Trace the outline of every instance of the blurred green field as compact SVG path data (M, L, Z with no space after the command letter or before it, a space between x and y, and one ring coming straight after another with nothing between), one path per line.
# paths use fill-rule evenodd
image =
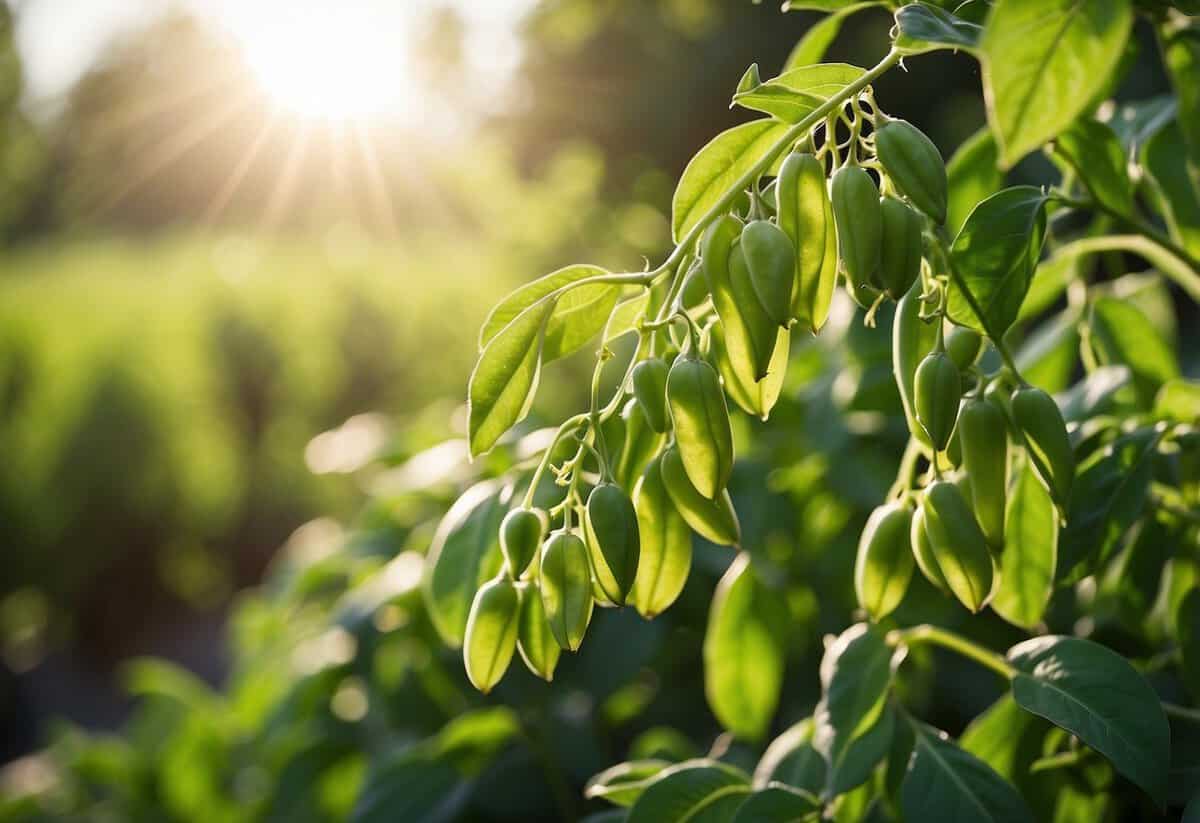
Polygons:
M305 464L305 446L314 435L368 409L407 413L444 397L446 432L472 362L476 331L489 305L524 274L518 258L471 244L379 245L342 226L318 238L177 233L151 239L81 238L9 254L0 283L0 452L0 529L11 560L1 587L6 593L32 586L44 595L48 613L68 622L77 606L80 631L106 637L103 587L116 586L154 598L155 583L129 577L157 573L170 593L193 605L215 605L236 587L253 581L290 530L315 513L345 514L359 497L350 483L337 476L314 476ZM106 650L82 643L103 660Z

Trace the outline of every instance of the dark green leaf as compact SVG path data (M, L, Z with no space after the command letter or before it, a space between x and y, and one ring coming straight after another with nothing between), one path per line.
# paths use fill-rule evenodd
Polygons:
M1033 820L1033 816L1016 789L986 764L957 746L942 732L911 720L914 732L914 749L908 772L901 786L901 805L905 821L972 821L976 823L1016 823Z
M799 823L810 818L815 821L819 816L821 807L819 801L811 794L779 784L774 784L766 788L755 792L742 804L734 818L734 823Z
M470 453L474 456L487 452L504 433L527 415L535 394L540 373L542 344L554 304L552 300L529 307L490 340L480 357L470 378L468 393L468 425Z
M1176 615L1176 630L1181 660L1181 671L1186 684L1194 697L1200 702L1200 588L1190 590L1179 605Z
M1174 120L1177 110L1177 104L1173 95L1166 94L1113 107L1106 122L1118 137L1128 157L1137 157L1146 141L1164 127Z
M774 781L818 795L825 785L826 764L823 758L812 745L813 719L807 718L793 726L771 742L756 767L753 778L753 784L756 789L762 789Z
M1141 152L1141 162L1145 172L1145 179L1155 205L1164 218L1172 238L1193 255L1200 255L1200 183L1196 182L1194 172L1187 160L1187 148L1178 121L1160 130L1147 140Z
M1059 576L1063 579L1074 579L1071 575L1077 565L1087 561L1081 573L1090 573L1093 564L1104 562L1116 547L1122 537L1143 512L1152 475L1153 461L1160 435L1152 429L1142 429L1122 437L1092 456L1079 467L1070 502L1066 525L1060 536L1060 553Z
M463 493L443 518L434 535L428 556L424 586L425 599L431 620L445 643L456 648L461 647L471 604L478 588L498 572L502 562L498 535L500 523L507 512L507 490L496 481L483 481Z
M1077 422L1088 419L1106 411L1110 405L1114 404L1124 389L1132 384L1133 374L1126 366L1104 366L1095 369L1089 373L1085 379L1058 395L1056 399L1066 422Z
M736 558L718 584L710 611L703 649L706 693L710 707L722 724L736 734L756 741L764 735L778 703L784 668L784 642L788 629L788 609L781 593L767 587L758 579L747 553L743 552Z
M1168 716L1171 739L1171 762L1169 776L1169 802L1173 805L1181 805L1187 802L1195 787L1200 786L1200 721L1175 715Z
M980 203L968 217L951 247L951 259L957 275L949 291L948 311L954 321L995 337L1001 336L1016 318L1027 293L1044 238L1046 222L1045 207L1047 197L1040 189L1030 186L1018 186L1005 189ZM963 289L971 294L982 316L978 317Z
M1179 122L1183 130L1193 168L1200 168L1200 25L1194 20L1188 20L1181 15L1163 24L1162 29L1163 37L1162 46L1164 61L1170 75L1179 105ZM1194 8L1192 14L1198 13Z
M1018 671L1012 682L1013 697L1019 706L1062 727L1105 756L1117 770L1142 788L1161 805L1165 799L1170 758L1170 734L1165 714L1153 689L1123 657L1092 641L1066 636L1046 636L1026 641L1009 650L1008 659Z
M831 764L826 783L826 796L833 797L851 790L867 781L875 769L889 753L896 724L895 712L885 702L883 710L872 727L851 742L837 761Z
M1008 494L1005 518L1004 551L1002 555L999 587L991 603L992 608L1006 620L1024 628L1031 628L1040 623L1054 586L1057 556L1058 526L1056 509L1048 493L1027 464L1022 464L1016 473Z
M1120 59L1130 33L1133 17L1130 0L999 0L992 9L980 45L989 121L999 140L1001 163L1007 168L1066 128L1105 86Z
M631 806L662 771L672 765L669 761L653 759L620 763L593 776L585 785L584 794L586 798L599 798L620 806Z
M697 152L685 168L675 191L672 204L672 237L677 242L698 223L703 215L733 189L734 184L769 152L787 130L787 124L765 119L742 124L722 132Z
M677 820L692 823L727 823L732 820L751 790L747 776L734 768L714 760L698 759L678 764L660 772L657 778L640 796L629 811L628 823L672 823Z
M864 73L863 69L843 63L828 63L795 67L764 83L759 80L756 66L752 66L743 78L733 98L734 104L750 109L767 113L786 123L796 123L808 116L831 97L843 91L845 87L858 80Z
M865 623L859 623L846 630L826 650L820 668L823 696L815 711L813 744L832 769L837 767L851 743L875 725L884 707L894 668L901 656L886 643L881 632Z
M958 148L947 164L948 196L947 229L952 233L958 233L970 213L980 202L994 194L1003 186L1004 176L998 167L998 152L992 132L984 126Z
M1107 125L1094 120L1080 119L1055 140L1054 153L1067 162L1097 202L1118 213L1129 215L1133 213L1133 187L1128 175L1126 154L1116 134Z
M916 2L902 7L895 13L896 29L894 37L894 46L907 54L916 54L941 49L964 49L971 50L977 48L982 31L982 27L974 23L964 20L941 8L926 3Z

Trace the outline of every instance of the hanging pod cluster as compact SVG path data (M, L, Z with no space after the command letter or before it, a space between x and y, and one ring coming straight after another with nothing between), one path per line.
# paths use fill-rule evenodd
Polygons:
M689 228L676 232L686 238L660 271L618 276L605 339L636 331L638 344L612 399L600 403L601 366L613 353L602 348L589 411L564 423L530 479L525 503L509 512L500 525L500 573L476 591L466 626L463 650L468 676L484 692L497 684L516 654L537 676L550 680L562 652L579 650L596 607L633 607L647 619L662 613L679 597L691 570L694 535L720 546L740 546L741 528L728 489L736 458L728 402L765 421L785 389L792 336L819 333L828 320L839 280L872 322L880 303L896 300L892 333L894 375L912 443L893 495L870 516L859 542L853 582L859 602L874 620L883 619L901 605L916 570L973 612L985 607L996 588L1005 536L1011 452L1019 448L1061 511L1066 507L1075 468L1071 445L1055 402L1008 370L986 375L981 368L985 337L948 319L952 279L944 237L948 192L945 166L935 146L915 126L882 114L867 89L826 120L767 160ZM534 305L521 293L512 298L510 326L525 335L503 354L514 361L551 338L562 348L565 322L552 311L578 272L564 270L542 285ZM545 511L530 504L548 467L563 495ZM634 281L645 291L622 302L616 294ZM581 283L603 290L592 267L584 267ZM566 446L577 447L574 458L554 452ZM847 125L851 139L841 141L838 123Z

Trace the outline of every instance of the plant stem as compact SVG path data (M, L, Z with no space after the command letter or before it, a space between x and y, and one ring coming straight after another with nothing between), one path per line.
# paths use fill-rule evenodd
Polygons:
M553 454L556 450L563 437L577 429L589 421L589 414L583 413L569 418L560 425L551 442L544 451L543 456L531 479L522 504L526 509L531 507L534 494L544 473L548 467Z
M1194 709L1163 701L1161 705L1167 715L1197 723L1200 723L1200 709Z
M924 624L907 629L891 631L888 636L888 643L893 646L903 644L910 646L929 643L952 650L985 666L1009 680L1015 676L1016 670L1001 656L963 637L932 625Z
M909 491L912 481L912 475L918 460L925 451L915 437L910 437L902 456L895 480L887 495L888 499L897 498Z
M742 191L755 182L763 173L767 171L783 151L802 137L829 114L899 62L902 55L893 48L878 64L828 99L787 131L752 167L730 186L726 193L690 228L664 263L653 273L658 274L668 270L688 252L699 236L714 218L725 212Z
M1160 247L1166 252L1178 258L1194 271L1200 271L1200 261L1195 258L1185 249L1177 244L1166 235L1150 224L1138 217L1126 215L1107 206L1099 201L1078 199L1063 195L1056 195L1057 200L1070 208L1091 210L1100 212Z
M1156 266L1161 273L1178 284L1193 300L1200 302L1200 268L1193 267L1188 262L1154 240L1142 235L1106 235L1073 241L1060 247L1055 256L1077 256L1112 251L1123 251L1138 255Z

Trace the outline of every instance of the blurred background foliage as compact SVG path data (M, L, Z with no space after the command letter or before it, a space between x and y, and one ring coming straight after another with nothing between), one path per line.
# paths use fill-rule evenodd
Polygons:
M681 602L654 624L606 612L581 654L564 662L554 690L521 674L505 682L499 698L517 708L475 715L458 656L438 642L416 592L413 568L446 506L468 482L498 474L520 451L520 442L471 467L456 452L425 452L464 429L462 401L480 324L493 302L521 282L580 259L632 271L667 246L670 192L687 159L716 132L748 116L727 107L735 82L752 61L772 75L816 16L735 0L546 0L515 5L511 24L521 51L503 94L482 94L469 4L429 4L407 35L408 70L439 119L314 125L272 104L236 45L192 6L171 6L112 37L78 81L52 100L24 96L18 36L24 15L53 0L27 0L0 18L0 550L0 758L13 758L53 738L58 763L72 764L58 813L96 802L118 819L340 818L354 801L371 752L402 750L454 719L481 726L463 737L497 749L516 733L529 743L485 773L491 754L463 747L452 775L407 771L413 781L488 780L479 819L551 819L576 805L580 782L618 757L686 749L717 734L699 689L670 687L700 681L699 629L727 554L708 546ZM787 395L768 428L745 431L735 497L750 537L793 585L795 671L787 706L812 705L821 632L843 627L852 604L849 560L860 524L887 486L903 441L884 333L866 334L844 309L840 327L795 355ZM887 112L918 122L946 155L984 122L976 63L939 52L884 78L875 89ZM850 19L827 58L870 65L884 48L890 15L870 10ZM133 692L146 697L125 738L84 739L51 717L105 730L129 716L118 664L148 653L178 661L200 678L154 663L128 669ZM555 392L542 392L533 424L578 408L584 391L578 358L553 367ZM1141 31L1120 94L1140 99L1167 88L1150 36ZM987 683L930 699L952 727L987 702ZM1013 175L1035 179L1049 165L1034 157ZM20 779L38 786L45 762L28 761ZM453 724L425 745L455 747ZM393 603L377 615L360 597ZM539 790L516 792L530 773Z

